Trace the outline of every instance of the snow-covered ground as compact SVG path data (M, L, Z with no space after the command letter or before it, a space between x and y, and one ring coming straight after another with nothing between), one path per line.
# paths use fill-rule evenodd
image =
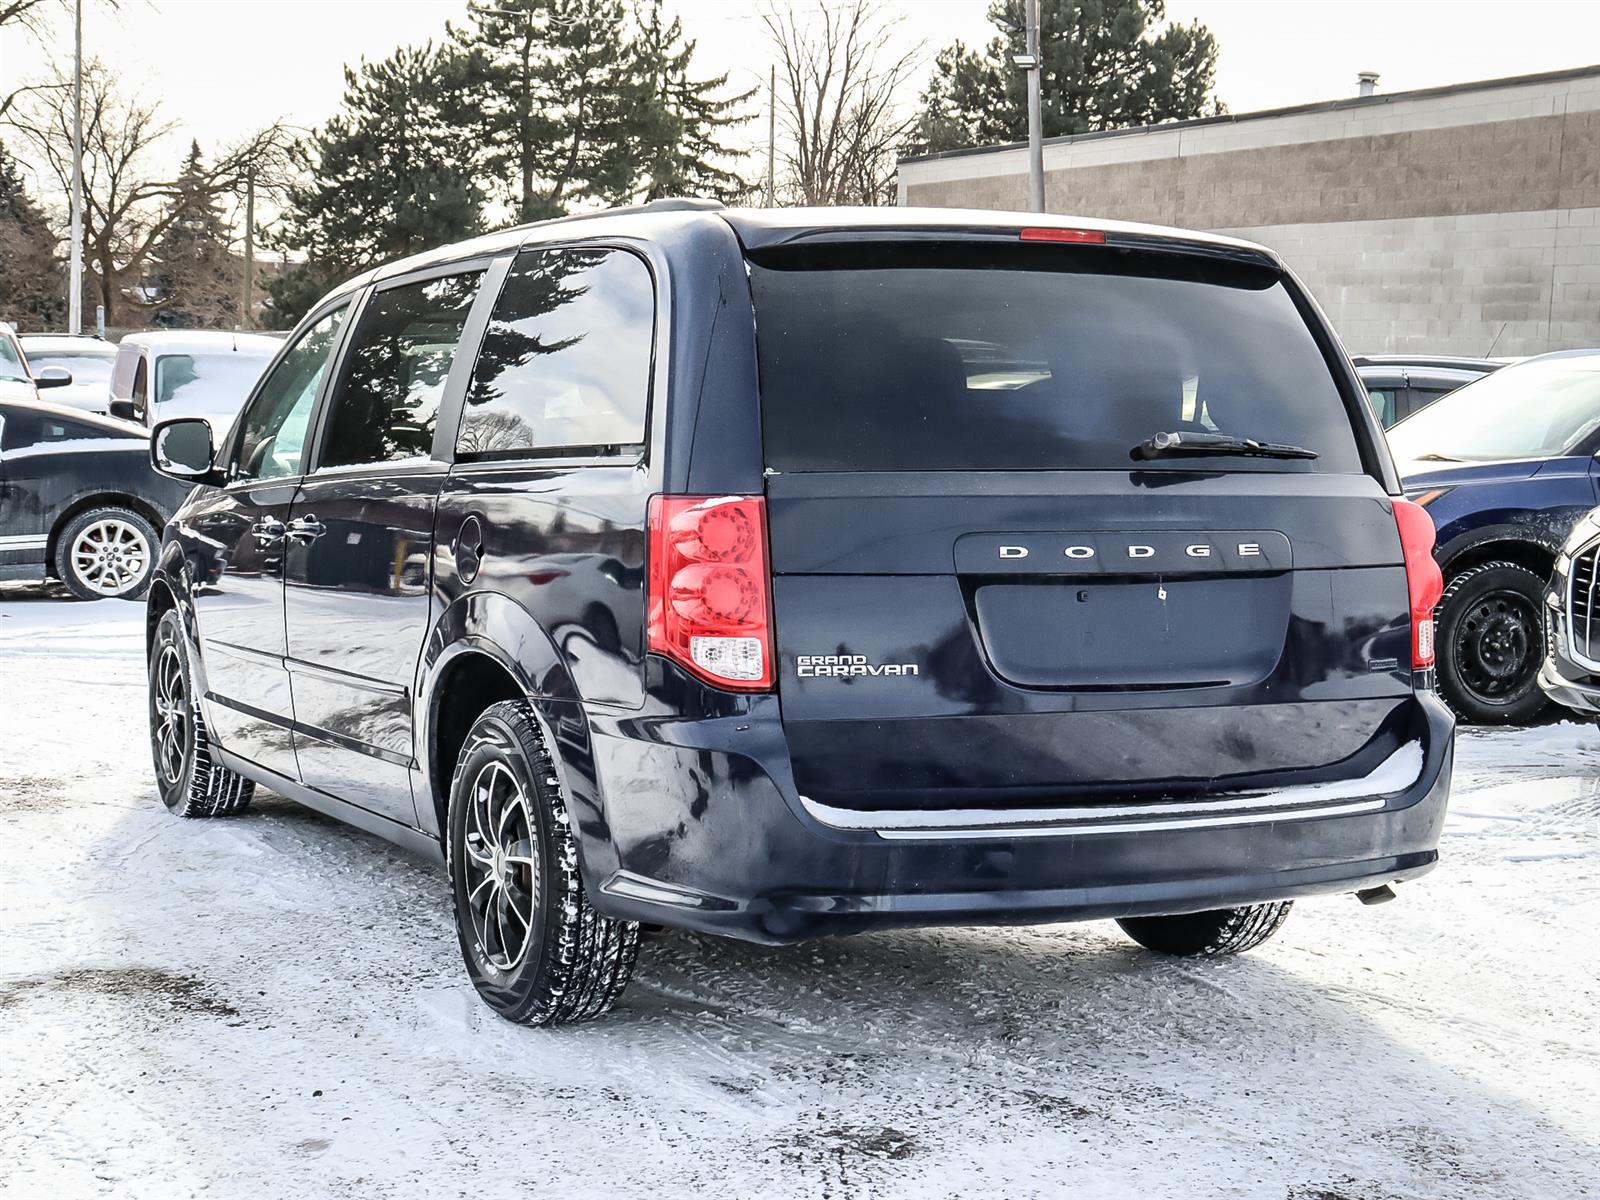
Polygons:
M458 962L439 871L390 847L269 795L241 819L181 823L162 812L149 780L138 606L76 603L0 589L0 1194L9 1197L602 1197L1041 1197L1494 1200L1600 1195L1600 730L1580 724L1463 736L1442 866L1377 909L1341 897L1302 904L1275 941L1241 960L1187 964L1142 954L1110 924L882 934L776 950L683 935L646 944L634 985L612 1017L591 1026L544 1032L505 1025L477 1003Z

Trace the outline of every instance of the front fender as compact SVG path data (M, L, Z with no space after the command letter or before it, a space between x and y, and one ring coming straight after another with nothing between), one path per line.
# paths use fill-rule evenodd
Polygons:
M1572 526L1586 509L1570 510L1560 510L1559 516L1549 511L1537 514L1539 519L1516 523L1499 523L1471 528L1455 534L1435 549L1435 557L1448 577L1454 563L1468 553L1487 545L1499 543L1514 543L1534 548L1554 559Z

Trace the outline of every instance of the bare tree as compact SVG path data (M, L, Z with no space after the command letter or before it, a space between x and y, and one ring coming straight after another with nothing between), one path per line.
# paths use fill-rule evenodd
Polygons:
M42 44L46 41L52 24L51 17L69 11L70 0L0 0L0 33L19 29L26 32L33 40ZM27 84L0 91L0 120L26 96L40 91L65 86L59 82L42 84ZM108 8L118 8L118 0L101 0Z
M107 324L115 324L122 302L140 303L128 293L140 281L152 249L174 223L190 214L188 206L238 194L253 168L277 162L284 139L282 129L275 125L218 154L198 178L180 187L178 177L157 172L152 162L158 145L174 128L162 119L156 105L120 95L106 66L93 60L85 64L83 91L83 227L85 259L94 269ZM65 194L72 184L72 89L56 85L32 94L8 119Z
M0 33L20 28L36 38L40 37L44 26L47 9L55 5L56 0L0 0ZM13 107L26 96L41 90L43 85L24 85L0 90L0 119L4 118Z
M814 22L801 23L794 6L762 15L778 57L779 80L777 106L786 141L782 156L787 184L797 202L818 205L892 203L896 151L910 133L915 117L901 108L901 95L912 87L912 72L920 47L896 55L888 43L898 20L885 17L878 0L850 0L836 9L820 5Z

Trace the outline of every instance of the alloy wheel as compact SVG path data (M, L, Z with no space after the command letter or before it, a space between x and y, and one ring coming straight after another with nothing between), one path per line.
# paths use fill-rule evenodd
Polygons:
M176 783L182 776L186 751L186 737L189 714L186 681L182 660L174 646L169 643L162 648L156 669L153 723L153 736L157 761L164 783Z
M142 533L130 523L114 518L107 518L90 525L80 532L72 547L71 561L74 572L86 587L107 596L116 596L136 589L143 580L150 566L149 548Z
M490 761L481 768L472 783L465 841L465 875L472 936L485 963L497 971L509 973L521 965L533 941L534 916L541 882L534 841L534 819L526 791L511 770L501 761Z

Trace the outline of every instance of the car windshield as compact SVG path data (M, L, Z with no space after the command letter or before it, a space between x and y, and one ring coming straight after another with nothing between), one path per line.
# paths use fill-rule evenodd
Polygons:
M238 411L266 367L270 356L239 351L204 354L168 354L159 358L156 369L155 400L158 406L175 406L160 415L164 418L185 415L201 415Z
M98 353L76 353L68 351L48 351L29 354L29 363L35 375L46 368L57 367L69 372L75 385L109 385L115 356Z
M15 343L7 336L0 334L0 379L19 381L26 381L29 377Z
M1393 455L1399 460L1490 461L1500 459L1548 457L1569 453L1600 425L1600 356L1535 360L1507 368L1460 388L1392 427L1388 434Z
M1139 457L1141 470L1358 472L1360 461L1348 410L1310 328L1278 272L1263 264L1214 261L1186 255L1098 250L1066 254L985 243L800 248L758 255L752 266L766 461L779 471L1056 470L1129 470ZM1167 432L1202 441L1217 436L1300 446L1316 453L1290 458L1228 453L1213 439L1203 453L1135 455L1136 446Z

